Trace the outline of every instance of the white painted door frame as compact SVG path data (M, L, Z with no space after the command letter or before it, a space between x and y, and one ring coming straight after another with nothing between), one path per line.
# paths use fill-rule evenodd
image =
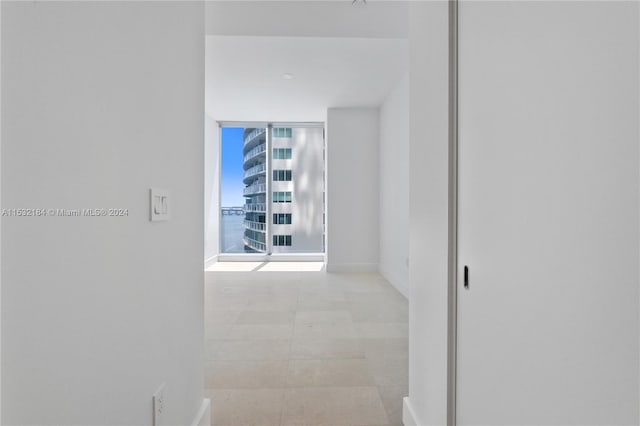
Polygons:
M449 0L449 94L448 117L449 170L448 177L448 208L449 212L448 229L448 296L447 347L447 426L456 426L456 394L457 372L457 307L458 235L458 5L458 0Z

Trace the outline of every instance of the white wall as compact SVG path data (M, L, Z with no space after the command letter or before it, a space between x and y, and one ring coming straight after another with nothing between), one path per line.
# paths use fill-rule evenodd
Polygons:
M326 179L327 191L326 195L327 257L327 271L376 271L379 257L379 240L378 236L379 224L378 160L379 152L379 110L375 108L330 108L327 112L327 124L326 150L327 162Z
M215 261L216 257L219 253L220 191L219 181L220 177L220 130L218 125L212 117L205 115L204 165L204 219L205 217L204 258L205 262Z
M406 38L408 30L406 25L408 2L396 0L371 2L364 7L361 3L352 6L349 2L314 0L301 2L297 1L237 1L233 0L223 1L206 1L206 26L207 34L251 36L283 36L324 37L385 38Z
M153 392L165 381L166 424L191 424L203 401L203 177L204 82L202 6L194 3L52 2L2 2L2 205L11 208L128 208L127 217L3 217L2 254L2 388L3 424L104 424L151 425ZM150 186L171 190L172 219L167 222L148 222Z
M409 396L405 412L413 411L413 418L404 417L405 424L423 425L446 425L447 318L447 306L448 188L448 5L446 1L412 2L410 14L410 218L409 280L410 284L409 343L410 348L409 365Z
M380 109L379 194L379 207L380 211L379 226L379 258L379 272L397 289L407 298L409 294L409 108L409 78L407 74L390 93Z

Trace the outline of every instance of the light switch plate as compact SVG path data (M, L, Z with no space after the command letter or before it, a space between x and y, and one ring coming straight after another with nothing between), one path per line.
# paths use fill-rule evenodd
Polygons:
M150 221L166 221L170 219L169 191L161 189L155 188L150 188Z

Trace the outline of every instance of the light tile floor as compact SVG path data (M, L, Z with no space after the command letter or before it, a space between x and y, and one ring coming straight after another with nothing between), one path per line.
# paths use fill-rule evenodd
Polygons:
M257 426L285 425L290 426L319 425L344 426L401 426L402 397L408 394L408 305L406 299L378 274L333 274L322 272L206 272L205 299L206 367L205 392L212 400L212 424L216 426L252 425Z

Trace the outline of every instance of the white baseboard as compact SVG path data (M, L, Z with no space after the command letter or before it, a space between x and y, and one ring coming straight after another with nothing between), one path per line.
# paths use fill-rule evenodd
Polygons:
M215 255L205 259L204 264L204 268L205 270L209 267L211 266L218 261L218 255Z
M419 421L412 407L409 397L404 397L403 402L402 421L404 426L420 426L422 425Z
M326 268L326 272L378 272L378 264L374 263L327 263Z
M193 426L211 426L211 402L209 398L204 398L200 408L193 421L191 424Z
M398 279L395 275L380 265L379 269L379 273L399 292L408 300L409 298L409 288L408 283L403 280Z

